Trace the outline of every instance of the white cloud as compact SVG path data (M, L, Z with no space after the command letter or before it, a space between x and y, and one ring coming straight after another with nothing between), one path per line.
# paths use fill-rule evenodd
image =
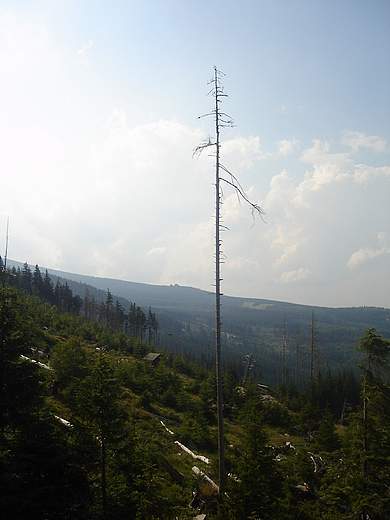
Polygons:
M205 101L199 70L204 70L203 53L181 47L164 26L137 9L129 23L109 25L111 20L123 18L123 12L110 12L109 18L100 17L93 36L87 24L71 24L80 13L67 3L38 3L38 7L18 8L8 1L0 10L0 209L10 217L10 258L63 269L153 283L177 283L210 289L214 280L214 159L205 153L199 160L192 159L192 150L204 139L209 122L195 123ZM223 248L227 258L222 271L224 293L318 303L342 301L349 305L389 302L388 250L389 218L388 188L390 172L388 156L378 154L389 153L389 133L347 131L340 135L339 120L349 127L357 119L347 104L339 104L346 94L325 99L331 89L306 89L305 106L298 107L301 78L292 87L288 98L282 105L276 75L274 89L250 91L257 79L248 83L247 95L229 98L229 111L236 116L241 135L235 135L235 129L222 131L221 161L238 178L249 198L266 210L265 225L259 218L254 225L246 203L239 204L232 188L224 186L223 224L231 230L223 234ZM359 113L359 129L380 128L384 120L380 112L381 95L366 109ZM228 72L229 94L243 91L234 69ZM150 27L161 32L137 46L146 28L138 20L150 20ZM103 35L107 43L103 52L95 54L96 34ZM267 108L273 106L280 116L265 125ZM349 78L346 84L362 93L362 89ZM93 53L94 67L83 66ZM372 241L373 231L381 229L378 241ZM191 51L193 67L186 67ZM381 299L370 290L374 285ZM304 79L308 86L315 76ZM318 135L309 133L317 127Z
M369 148L379 153L385 151L387 147L387 142L378 136L367 136L363 133L359 132L345 131L342 140L342 144L350 147L353 153L358 152L361 147Z
M166 247L156 247L154 248L153 248L146 253L147 256L152 256L150 257L156 256L160 256L165 254L166 252Z
M355 181L361 184L370 180L377 177L386 177L390 178L390 166L374 167L369 166L365 164L358 164L355 166L355 170L354 177Z
M348 169L351 161L348 153L330 153L330 143L326 141L323 142L314 138L312 147L304 150L301 155L301 162L311 164L314 166L328 164L337 169L342 170Z
M279 265L288 261L290 256L295 253L296 253L299 247L299 243L297 243L284 247L284 252L281 257L277 260L276 265Z
M306 171L303 181L298 185L294 199L294 203L299 206L310 207L313 192L321 190L329 185L346 181L350 176L350 169L354 166L347 153L330 153L330 144L327 142L322 142L314 139L312 147L303 151L301 157L301 161L313 165L313 171Z
M271 211L276 211L283 213L287 217L289 217L291 208L291 202L296 195L296 187L293 179L285 168L282 172L273 176L270 183L270 187L265 201L264 208L267 214Z
M223 142L221 146L221 156L223 156L223 162L232 166L228 169L233 170L234 168L245 169L253 168L255 161L264 158L264 155L261 149L260 140L258 136L251 136L248 138L240 136L236 136L236 137Z
M65 104L65 105L69 104L72 100L72 97L67 95L65 96L63 96L61 100L61 104Z
M25 51L27 48L31 49L35 49L47 41L47 31L45 26L42 22L28 23L22 22L13 14L8 13L3 15L0 17L1 29L1 33L4 41L7 48L13 52Z
M382 245L383 247L377 249L367 248L362 248L352 254L347 263L347 267L350 269L354 269L362 264L366 264L367 262L385 254L390 254L390 248L387 244L387 234L381 231L378 235L378 245Z
M22 75L28 72L36 75L40 73L40 69L50 57L50 53L46 46L47 42L47 30L45 24L38 20L26 22L22 21L13 14L7 13L0 16L0 68L2 72L2 86L8 81L20 80ZM22 81L26 81L25 77Z
M103 128L112 129L123 129L127 128L127 116L125 112L121 110L119 110L115 108L112 112L107 121L105 125L103 125Z
M352 269L356 267L360 264L366 263L366 262L384 254L386 251L385 247L378 250L374 250L366 248L361 248L361 249L351 255L351 256L347 263L348 268Z
M285 140L279 141L278 146L278 154L281 155L285 156L292 153L295 147L299 142L298 140L294 139L290 140Z
M78 54L81 55L83 55L85 51L92 47L93 46L93 42L92 40L88 40L90 41L82 47L82 48L78 50Z
M308 278L307 277L309 273L309 269L300 268L299 270L295 270L286 272L283 272L281 276L281 281L284 283L290 283L297 282L306 278Z
M351 269L346 269L349 257L348 250L369 233L373 224L390 218L384 202L386 197L383 191L378 198L377 186L361 189L351 174L355 169L353 161L347 153L332 153L331 144L314 141L312 147L304 151L302 155L303 162L312 165L311 171L306 171L301 181L299 176L293 177L285 170L273 176L264 206L267 214L267 228L261 231L261 247L256 251L260 259L264 254L267 260L261 263L260 270L273 279L288 285L291 281L293 287L302 287L301 282L309 278L330 287L339 284L353 276ZM362 251L351 260L348 267L365 255L381 254L386 236L384 232L377 237L383 242L377 248L378 252ZM364 205L372 196L371 189L376 197L375 210L364 212ZM253 275L257 277L259 270L252 269Z
M39 128L27 128L18 134L3 135L7 150L0 158L2 170L10 173L0 197L1 206L11 217L12 242L23 244L16 259L37 261L40 265L104 276L162 284L178 283L212 290L214 271L214 159L205 155L192 160L192 150L205 136L199 128L193 129L175 120L159 120L131 127L126 111L114 109L101 127L103 136L90 147L89 159L69 160L66 147L58 138ZM277 298L293 301L303 300L307 283L329 285L357 273L352 267L372 258L384 258L386 251L386 227L379 236L377 247L359 245L368 235L367 229L381 217L374 212L369 213L355 235L356 223L361 216L360 206L356 202L358 193L364 201L375 187L358 184L349 172L356 170L348 154L332 153L330 144L317 141L301 155L308 171L298 162L294 177L285 168L271 176L269 187L261 199L256 173L270 170L283 163L283 157L262 152L259 137L244 138L239 136L229 140L222 150L223 161L239 178L249 198L266 210L266 225L259 220L253 225L250 212L243 201L240 205L234 192L227 186L222 210L223 224L231 229L223 237L223 250L227 257L222 269L223 291L227 294ZM279 142L279 149L291 149L298 144L288 140ZM19 171L20 180L16 191L11 181ZM245 176L249 167L252 171L249 187ZM18 153L18 139L23 141L23 154Z
M13 181L24 179L29 183L35 173L39 172L39 178L47 180L52 176L53 167L58 164L63 157L64 153L64 146L60 139L48 133L38 126L30 126L20 127L16 128L0 128L2 164L6 167L6 171L12 172L15 176Z

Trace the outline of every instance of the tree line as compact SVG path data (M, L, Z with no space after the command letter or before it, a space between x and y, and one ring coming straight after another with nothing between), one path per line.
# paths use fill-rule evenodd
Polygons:
M78 295L74 295L66 281L63 285L58 277L55 286L47 270L43 276L37 264L32 272L27 262L20 268L8 268L5 274L8 279L7 283L13 288L22 290L26 296L37 296L42 302L57 306L60 312L65 312L75 316L81 316L87 321L96 321L117 331L121 331L126 334L157 345L158 321L157 317L150 306L146 314L142 308L134 303L130 303L128 314L118 300L114 301L113 296L108 288L105 301L94 297L86 287L84 300ZM0 255L0 272L4 272L4 263Z
M210 519L343 519L386 520L390 514L390 396L389 373L390 343L373 329L367 329L357 346L360 378L352 372L318 374L302 391L294 383L266 389L250 376L242 389L242 365L229 362L223 372L223 391L227 479L226 494L219 496L200 476L192 477L193 458L178 453L177 440L210 459L210 465L195 463L218 485L217 450L216 382L215 369L209 370L172 352L161 352L161 362L156 368L142 358L151 348L148 344L102 321L60 311L56 305L11 286L13 276L2 276L0 287L0 508L5 518L32 519L191 519L201 511Z

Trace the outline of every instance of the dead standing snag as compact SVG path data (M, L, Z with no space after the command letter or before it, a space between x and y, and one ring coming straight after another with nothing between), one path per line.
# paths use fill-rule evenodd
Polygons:
M227 97L221 84L221 78L224 74L214 66L214 73L213 77L208 84L213 86L209 92L214 98L215 102L214 109L209 113L199 117L198 119L209 116L213 116L215 123L215 140L209 136L202 144L195 148L193 155L198 156L207 148L213 147L215 159L215 283L216 305L216 366L217 388L218 432L219 466L219 493L222 495L225 489L226 478L224 456L223 431L222 379L221 372L221 296L220 287L221 279L220 274L221 252L221 245L220 232L222 227L220 222L222 199L223 196L220 183L223 182L233 187L239 200L243 199L250 206L253 218L257 213L262 219L264 214L263 210L256 204L250 201L236 177L225 167L220 162L220 129L226 127L230 127L234 126L233 121L229 116L220 110L220 105L224 97ZM221 170L229 175L229 179L220 175Z

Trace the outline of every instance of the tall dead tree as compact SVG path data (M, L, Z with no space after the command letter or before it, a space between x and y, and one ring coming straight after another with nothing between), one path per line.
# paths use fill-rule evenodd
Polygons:
M6 237L5 256L3 265L1 274L2 276L2 283L0 287L0 293L1 297L0 306L0 442L3 443L4 439L3 435L5 426L5 410L4 406L5 376L5 345L6 338L5 337L6 311L6 303L7 299L6 290L7 263L8 251L9 229L9 217L7 220Z
M245 372L242 384L243 389L244 388L249 374L249 371L253 368L254 368L256 362L257 361L253 360L253 353L252 353L243 357L243 361L246 365Z
M299 387L299 378L300 358L300 352L299 337L300 335L299 326L297 323L296 336L296 378L295 382L297 390Z
M320 370L320 351L318 343L318 333L317 328L315 323L314 310L312 312L311 329L311 333L310 356L310 379L313 380L315 376L315 363L317 360L317 375Z
M284 387L286 383L286 358L287 344L286 323L286 319L284 314L283 330L283 334L282 355L282 386Z
M314 311L312 311L311 331L311 335L310 356L310 379L313 380L314 374L314 348L315 344L314 323L315 323L314 316Z
M258 205L250 201L236 177L224 166L220 163L220 132L221 128L234 126L233 120L225 113L220 110L220 106L223 99L227 96L221 83L221 77L225 75L214 66L214 72L213 77L207 84L213 86L208 94L211 94L214 98L214 108L210 113L202 115L198 119L209 116L213 116L215 124L215 138L209 137L195 149L193 155L198 156L206 149L210 147L214 148L215 166L215 291L216 301L215 305L216 323L216 368L217 390L218 430L219 465L219 478L220 482L219 491L220 494L224 493L226 481L224 454L223 431L222 373L221 366L221 278L220 274L221 252L221 241L220 237L221 227L221 210L222 200L221 181L233 187L239 199L242 199L249 204L253 216L258 213L261 217L264 213ZM221 175L221 169L229 177L227 178Z

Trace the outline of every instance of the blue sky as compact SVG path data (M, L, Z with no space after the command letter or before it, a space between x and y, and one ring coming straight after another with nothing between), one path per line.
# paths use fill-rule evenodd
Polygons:
M228 96L222 108L235 120L235 127L222 131L222 163L238 177L248 196L266 210L266 224L258 220L253 227L250 212L227 187L224 191L223 219L230 231L224 233L223 293L231 295L274 299L316 305L339 306L372 305L390 307L390 3L386 1L160 1L57 1L13 2L5 0L0 4L0 154L0 230L10 218L9 258L62 270L150 283L189 285L211 290L214 276L213 259L214 170L212 157L192 158L192 149L213 131L213 121L197 117L212 110L213 99L207 95L214 64L227 75L222 79Z

